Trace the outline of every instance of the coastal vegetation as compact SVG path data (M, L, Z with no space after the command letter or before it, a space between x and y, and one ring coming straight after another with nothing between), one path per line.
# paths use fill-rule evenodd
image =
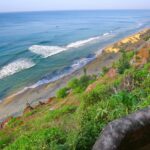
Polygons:
M85 92L85 90L89 84L93 83L96 79L96 76L92 75L94 76L90 76L84 75L79 78L80 79L74 78L70 81L68 83L67 87L61 88L62 89L58 90L56 96L57 94L57 98L65 98L69 93L70 92L75 93L73 94L82 93L84 90Z
M34 109L24 113L22 117L11 118L0 132L0 149L9 150L80 150L90 150L99 136L103 128L110 122L118 118L123 117L131 113L149 106L150 104L150 47L147 43L144 48L127 51L126 49L120 50L121 58L110 67L104 68L103 69L99 76L92 75L87 75L86 70L84 70L84 75L79 78L74 78L65 85L67 86L57 91L57 97L44 104L45 105L38 106ZM145 56L145 51L147 55Z

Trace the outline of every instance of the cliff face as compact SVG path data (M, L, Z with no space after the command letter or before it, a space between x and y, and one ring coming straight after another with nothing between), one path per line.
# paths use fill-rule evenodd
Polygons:
M121 40L115 44L112 45L106 48L105 51L108 53L112 52L117 53L122 49L130 50L134 50L134 49L139 47L141 45L145 44L145 41L149 40L150 34L150 30L148 29L145 30L138 33L125 38Z

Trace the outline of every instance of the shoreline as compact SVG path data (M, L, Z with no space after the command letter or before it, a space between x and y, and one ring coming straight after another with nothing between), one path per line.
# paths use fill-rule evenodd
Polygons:
M96 55L96 58L92 61L79 69L70 74L59 79L53 82L44 84L34 88L29 88L25 90L22 92L20 91L6 98L5 99L5 100L0 103L0 121L8 117L9 116L16 116L21 115L26 105L26 103L29 103L34 106L38 104L39 101L43 101L43 102L47 101L50 97L54 97L57 90L65 86L69 80L73 78L74 77L79 77L83 75L83 68L87 68L87 74L90 75L94 74L97 75L99 74L104 66L110 67L113 63L115 61L119 59L121 55L119 51L123 43L123 46L130 42L134 45L135 44L139 45L141 38L140 40L140 35L146 33L148 29L147 28L139 31L116 42L112 44L107 45L106 47L102 49L100 53Z

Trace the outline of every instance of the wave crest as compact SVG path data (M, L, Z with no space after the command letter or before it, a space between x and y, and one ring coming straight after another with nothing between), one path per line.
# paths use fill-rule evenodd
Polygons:
M101 37L98 36L96 37L90 38L88 39L75 42L71 43L72 44L67 45L67 48L77 48L83 46L88 43L91 42L92 42L99 39Z
M34 45L29 48L29 50L33 53L40 55L45 58L49 57L53 55L55 55L64 51L70 50L72 48L78 48L83 46L87 44L89 44L93 42L97 42L96 41L101 39L102 37L102 39L107 36L108 36L112 35L109 33L105 33L101 36L98 36L87 39L74 42L67 45L63 47L57 46L48 46L38 45Z
M28 49L32 52L42 56L45 58L59 53L66 50L67 49L62 47L56 46L44 46L40 45L42 46L38 45L34 45L32 46Z
M8 64L0 69L0 79L2 79L6 77L14 74L21 71L22 70L23 70L33 67L35 65L31 60L27 59L19 59L15 61Z

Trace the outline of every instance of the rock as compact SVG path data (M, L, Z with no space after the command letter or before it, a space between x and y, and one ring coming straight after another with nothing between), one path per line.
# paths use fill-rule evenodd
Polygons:
M93 150L150 150L150 106L149 108L142 110L128 116L114 121L108 124L104 130L102 131L101 135L94 145L93 148Z
M149 61L150 57L150 45L146 45L146 46L140 49L137 54L136 54L131 62L131 64L135 66L136 67L141 67Z

